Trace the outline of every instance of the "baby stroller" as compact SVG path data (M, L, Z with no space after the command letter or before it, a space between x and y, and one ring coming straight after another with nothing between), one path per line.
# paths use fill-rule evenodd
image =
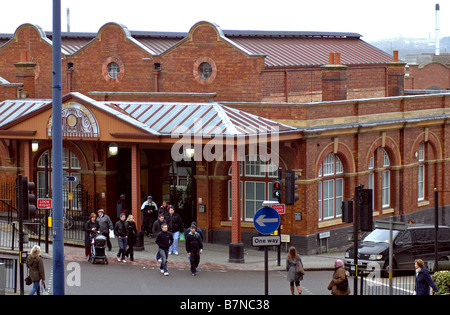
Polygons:
M96 236L91 235L92 242L91 249L91 253L90 260L93 265L97 260L99 260L103 262L103 264L108 264L105 247L106 247L107 238L103 235L100 234Z

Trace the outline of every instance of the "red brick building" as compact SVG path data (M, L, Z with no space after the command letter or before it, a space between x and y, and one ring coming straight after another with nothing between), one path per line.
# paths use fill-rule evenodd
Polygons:
M195 151L194 161L186 164L195 180L193 195L194 214L184 208L185 224L195 218L211 242L247 244L254 233L253 216L263 200L271 199L271 183L277 176L265 156L284 170L293 170L297 173L300 199L294 206L289 206L281 219L282 233L291 235L291 242L305 254L319 251L318 233L330 230L328 248L345 246L349 224L342 224L340 203L353 197L354 187L360 183L374 190L374 219L394 215L403 220L413 217L419 222L430 222L434 200L433 189L449 190L448 167L450 145L448 140L449 95L403 96L405 64L364 42L355 33L326 33L223 31L216 25L200 21L187 33L130 32L123 26L114 23L106 24L95 34L63 34L63 117L64 143L67 174L76 174L80 182L67 184L69 191L78 185L98 196L97 206L114 215L118 195L125 192L135 215L139 214L142 186L145 194L152 194L158 205L167 197L176 157L187 150L180 143L192 144ZM51 147L51 99L51 56L51 37L34 25L27 24L19 27L13 36L4 35L0 53L0 175L1 181L13 181L19 172L40 183L42 154ZM230 153L241 153L242 164L231 162ZM117 144L120 153L114 156L107 152L111 144ZM450 195L440 194L440 205L449 205ZM441 210L441 224L448 222L447 207ZM33 152L31 143L39 143L37 151Z

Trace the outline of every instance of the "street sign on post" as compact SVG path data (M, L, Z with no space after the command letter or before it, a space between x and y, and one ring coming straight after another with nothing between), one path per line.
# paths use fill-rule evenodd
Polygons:
M280 222L280 217L277 211L270 207L263 207L257 211L254 217L254 225L258 232L262 234L270 234L277 230L279 226Z
M37 208L40 209L51 209L52 207L52 199L46 198L41 198L37 199Z
M266 235L262 236L253 236L252 239L252 246L256 247L267 246L277 246L281 244L281 236L277 235Z

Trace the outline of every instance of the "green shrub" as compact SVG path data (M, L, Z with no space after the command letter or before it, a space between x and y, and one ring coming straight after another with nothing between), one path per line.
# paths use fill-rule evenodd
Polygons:
M432 276L432 278L439 290L439 294L450 294L450 271L437 271L439 272L435 272Z

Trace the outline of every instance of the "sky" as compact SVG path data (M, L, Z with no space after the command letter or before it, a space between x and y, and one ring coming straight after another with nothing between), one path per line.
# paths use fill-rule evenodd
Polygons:
M435 39L435 4L440 2L440 38L450 36L450 2L439 0L278 0L169 0L165 1L141 0L61 0L62 32L67 30L66 10L70 8L70 31L75 32L96 32L107 22L117 22L134 31L165 31L188 32L193 25L201 20L215 23L224 30L261 30L284 31L328 31L360 33L366 42L399 37L428 38ZM52 31L52 0L23 0L19 2L11 0L0 0L0 33L13 33L21 24L30 23L38 25L45 31Z

